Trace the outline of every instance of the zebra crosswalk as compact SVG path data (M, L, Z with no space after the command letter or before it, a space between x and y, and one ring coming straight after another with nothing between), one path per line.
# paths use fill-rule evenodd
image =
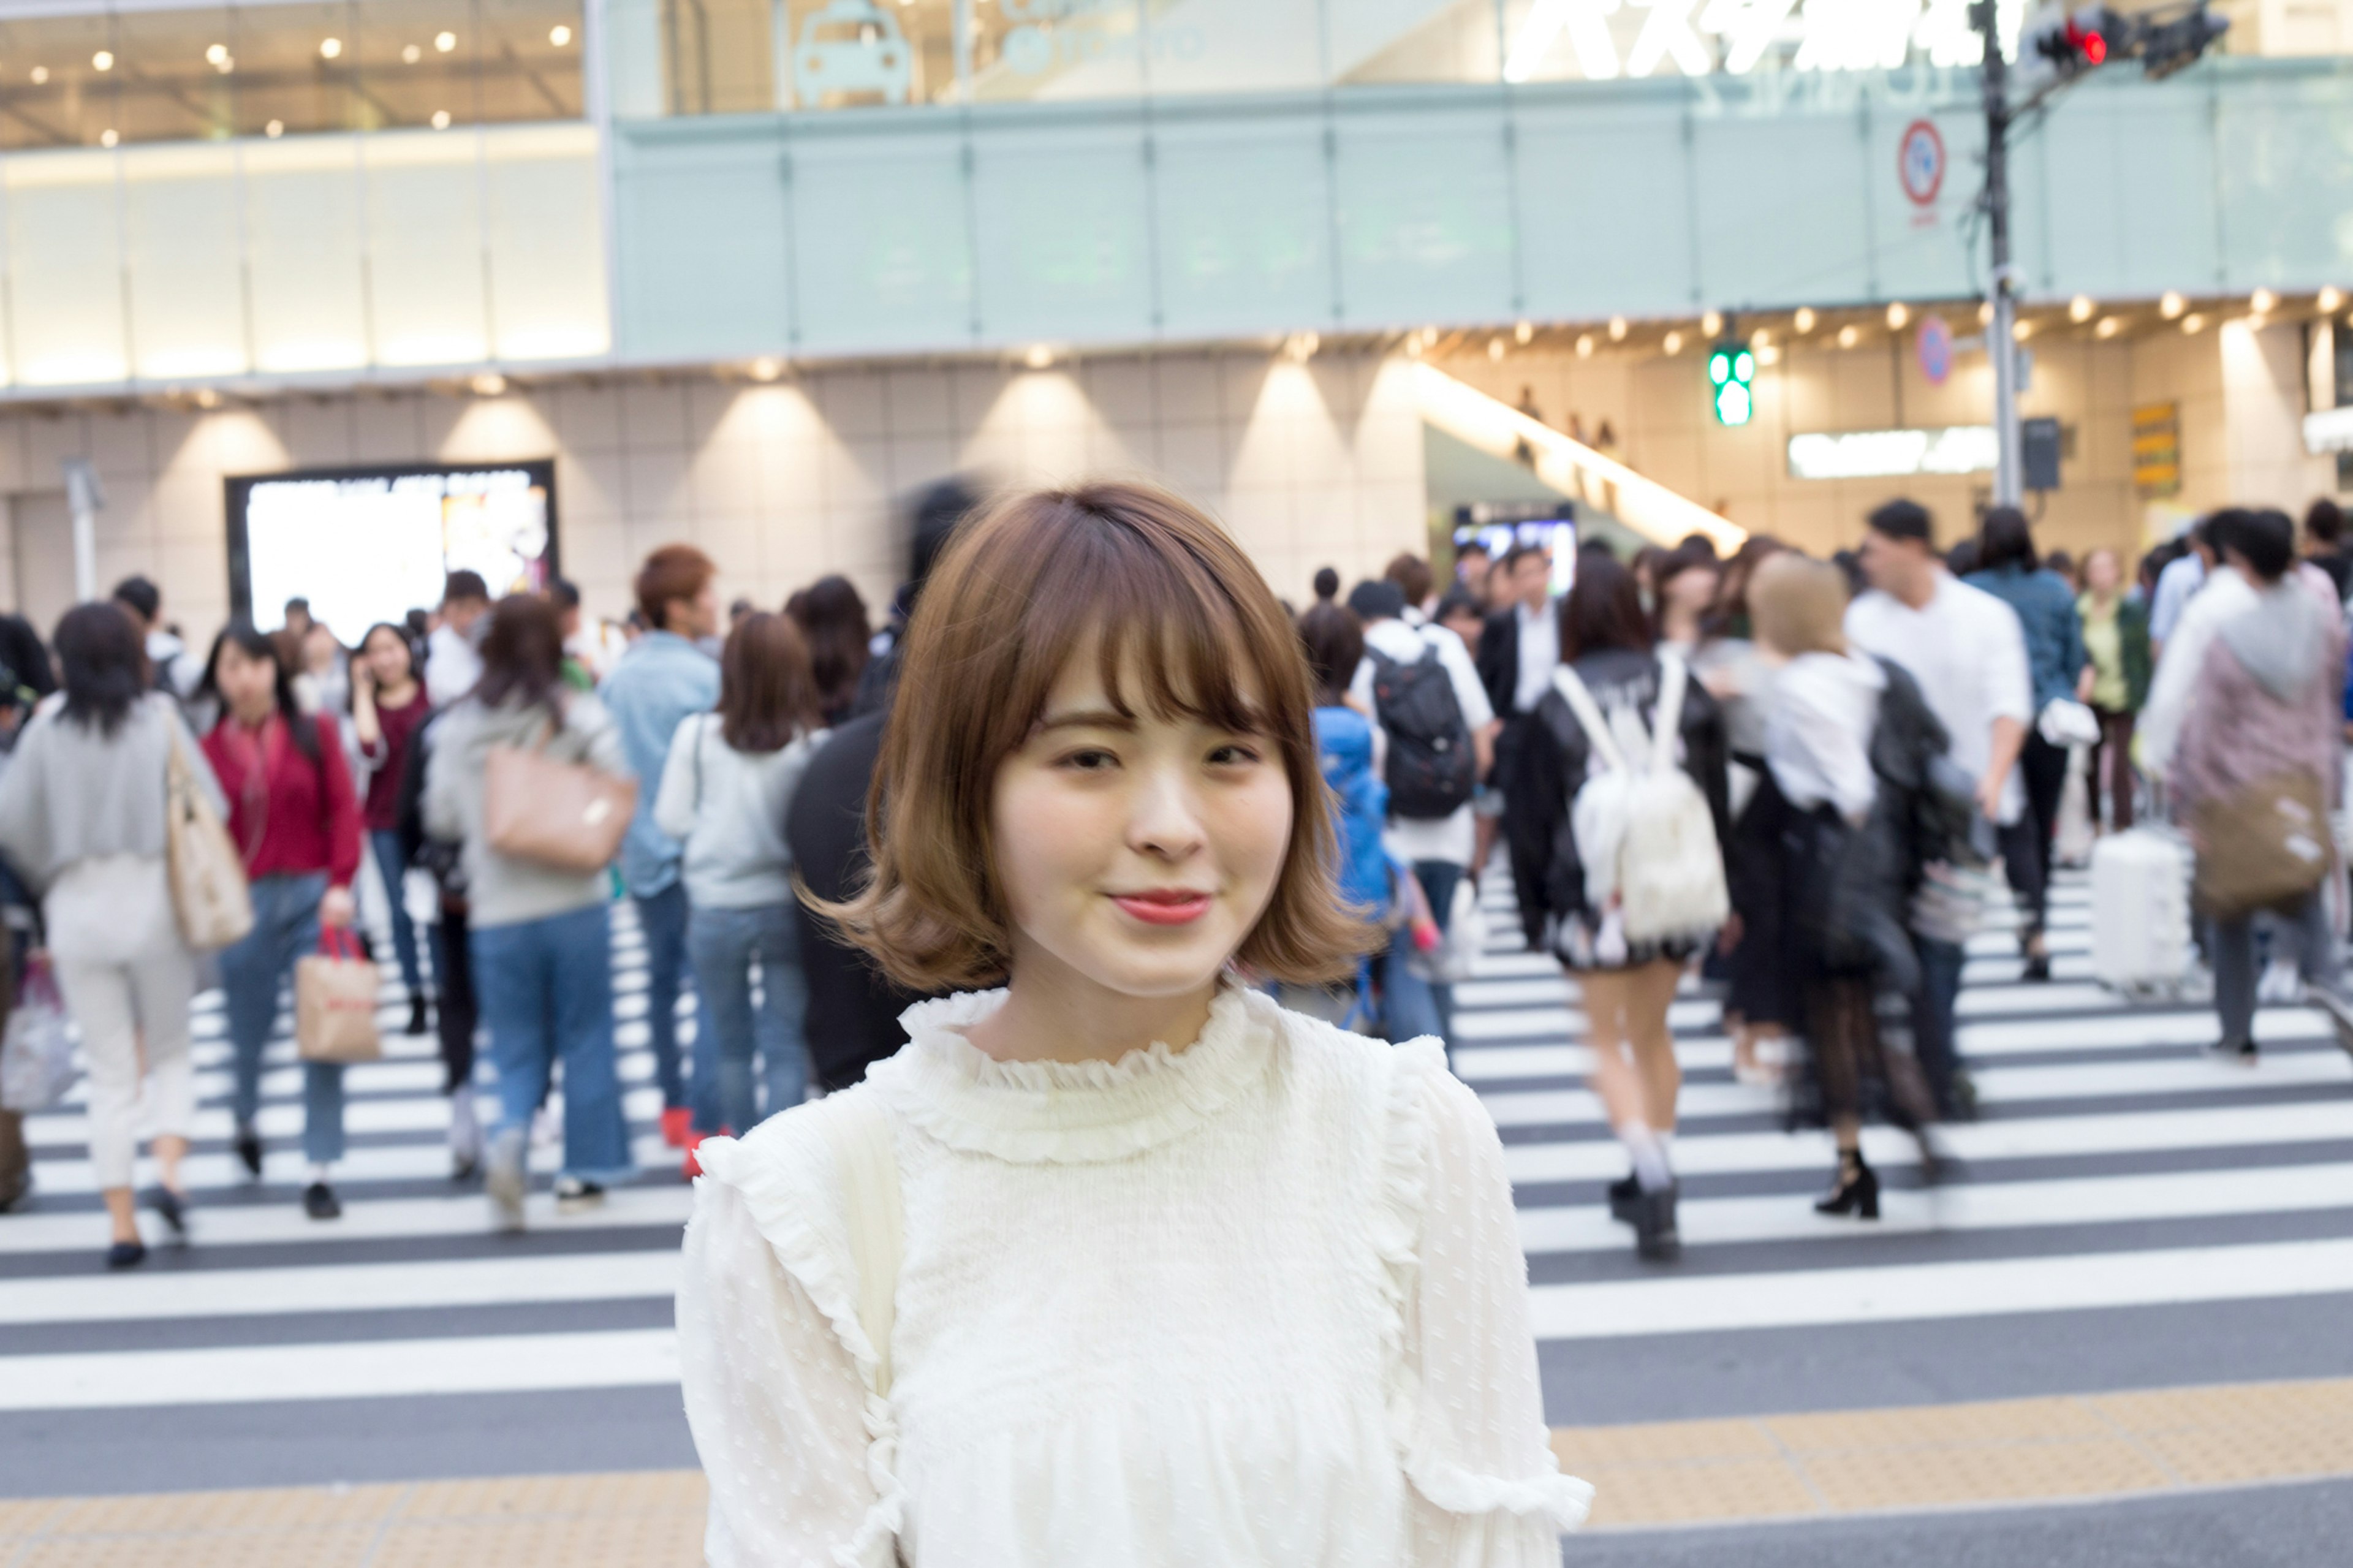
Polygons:
M2086 889L2066 877L2052 895L2053 980L2026 984L2008 933L1989 931L1971 943L1959 1016L1981 1116L1942 1135L1957 1168L1941 1185L1923 1184L1909 1138L1873 1127L1864 1146L1889 1181L1878 1223L1820 1217L1810 1209L1833 1164L1827 1134L1787 1128L1778 1090L1736 1081L1717 1004L1691 988L1672 1012L1686 1080L1673 1155L1683 1187L1681 1263L1641 1264L1602 1195L1626 1164L1586 1078L1591 1063L1575 990L1548 958L1519 952L1502 919L1476 978L1458 985L1456 1069L1480 1094L1504 1138L1555 1421L1710 1408L1694 1389L1647 1387L1657 1412L1592 1402L1600 1368L1688 1366L1696 1383L1796 1331L1946 1324L1913 1342L1985 1346L1956 1324L2130 1323L2117 1334L2203 1334L2200 1312L2315 1309L2338 1328L2353 1298L2353 1068L2321 1013L2292 1003L2263 1009L2254 1066L2209 1058L2213 1016L2198 1003L2129 1005L2089 979ZM315 1223L299 1209L301 1081L282 1025L264 1082L265 1179L250 1183L229 1152L227 1049L216 995L196 1009L199 1116L187 1174L196 1198L195 1247L156 1248L142 1271L109 1277L97 1265L105 1230L78 1100L28 1121L37 1196L0 1223L0 1493L86 1490L93 1455L128 1451L132 1436L243 1421L238 1478L253 1483L448 1473L452 1464L588 1468L692 1464L678 1405L670 1304L690 1194L660 1138L645 1020L643 943L625 904L612 917L626 1108L643 1175L585 1214L557 1215L544 1189L556 1151L534 1152L541 1180L522 1237L492 1237L484 1196L451 1180L439 1071L429 1039L400 1036L406 1001L390 983L382 995L386 1058L352 1069L342 1219ZM488 1420L517 1443L451 1443L449 1431ZM112 1475L125 1488L184 1484L160 1457L154 1473ZM1752 1395L1765 1408L1791 1405L1778 1387Z

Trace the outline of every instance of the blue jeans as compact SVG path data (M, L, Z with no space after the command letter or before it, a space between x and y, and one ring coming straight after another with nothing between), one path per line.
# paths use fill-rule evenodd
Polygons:
M1409 924L1397 929L1383 957L1382 981L1386 1001L1386 1031L1391 1041L1400 1042L1427 1036L1437 1037L1447 1049L1451 1062L1452 1004L1451 984L1431 982L1413 973L1410 963L1414 952ZM1463 874L1462 867L1445 861L1416 861L1413 869L1430 905L1434 922L1442 932L1448 927L1454 888Z
M677 1006L686 960L686 932L690 909L683 883L675 882L656 894L634 897L646 947L648 1016L650 1046L654 1056L656 1077L666 1110L687 1103L677 1037Z
M633 1168L616 1062L608 912L602 903L571 912L470 931L474 984L496 1073L501 1127L526 1134L559 1055L563 1064L564 1173L603 1184L628 1178Z
M422 995L423 989L417 936L404 900L406 861L401 851L400 834L393 829L373 829L368 833L369 843L384 883L390 908L390 924L394 948L405 988L411 996Z
M1967 952L1961 945L1914 935L1914 944L1922 977L1911 1008L1915 1053L1940 1112L1949 1118L1956 1114L1955 1080L1959 1068L1956 1027L1956 1006Z
M248 935L218 954L228 1031L233 1049L233 1114L237 1126L249 1126L259 1113L263 1055L280 1009L281 990L289 984L296 960L318 949L320 939L319 908L329 881L325 871L298 875L270 875L253 879L250 889L255 922ZM344 1068L339 1063L305 1062L303 1154L311 1162L328 1164L344 1154Z
M744 1133L763 1119L753 1061L755 1050L765 1068L767 1115L797 1106L805 1097L808 1072L805 1026L807 986L799 958L797 906L788 902L748 908L696 908L688 927L687 949L693 966L701 1009L693 1054L693 1129L700 1133ZM751 971L756 960L760 976L759 999L754 1000Z

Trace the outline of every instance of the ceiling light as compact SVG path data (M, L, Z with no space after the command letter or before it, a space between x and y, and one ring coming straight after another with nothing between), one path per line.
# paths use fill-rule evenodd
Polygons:
M339 58L343 48L342 39L331 37L322 40L318 49L322 58L332 60Z
M2032 335L2036 325L2031 321L2022 318L2013 321L2012 333L2014 342L2023 342Z
M508 383L502 375L495 372L483 372L471 376L470 384L471 390L478 395L485 397L494 397L503 395L508 389Z
M44 66L36 66L31 69L30 79L35 85L46 84L49 76L48 68Z
M1514 330L1515 342L1524 346L1531 343L1535 331L1533 323L1524 320L1517 323Z
M1662 340L1662 346L1665 353L1671 356L1679 354L1683 345L1683 335L1679 330L1670 330Z
M2180 317L2187 308L2185 298L2178 291L2168 289L2162 297L2159 302L2160 314L2166 319L2172 320Z
M1993 307L1990 300L1982 301L1978 309L1978 321L1980 327L1990 326L1993 315Z
M228 74L234 70L236 62L233 57L225 55L216 65L216 69L222 74Z
M224 44L215 43L207 47L205 55L206 61L217 68L229 59L229 51Z
M1505 351L1504 339L1499 336L1491 339L1487 346L1487 353L1491 362L1498 362L1504 356Z
M100 141L101 146L111 149L118 145L119 138L118 132L111 127L101 132Z
M2278 301L2277 296L2271 289L2259 287L2250 296L2250 308L2255 315L2268 315L2275 309Z
M1817 314L1810 307L1799 307L1793 315L1793 329L1800 335L1810 333L1817 324Z
M1613 316L1608 323L1609 334L1612 342L1622 342L1628 334L1629 325L1625 318L1621 316Z
M762 383L771 383L782 376L783 363L777 357L765 355L754 359L748 367L748 374L753 380Z
M1026 353L1024 361L1028 367L1033 370L1043 370L1051 366L1054 362L1054 353L1050 346L1043 343L1038 343L1031 346Z
M2316 298L2316 305L2322 313L2333 314L2344 305L2345 297L2340 289L2332 285L2322 288Z
M430 118L431 127L437 131L447 130L451 122L451 117L447 110L437 110Z
M281 120L272 119L265 127L265 135L271 139L277 139L282 136L285 125Z
M1283 342L1284 356L1295 363L1303 363L1313 357L1320 346L1320 335L1311 330L1292 333Z
M1580 334L1576 342L1576 351L1579 358L1589 358L1595 350L1595 339L1590 332Z
M209 410L218 407L222 400L219 393L215 388L206 387L198 389L194 395L193 400L199 408Z
M2069 315L2073 321L2080 323L2090 320L2095 311L2095 304L2088 295L2078 294L2070 301Z
M98 51L92 56L91 64L96 70L102 72L111 70L115 63L115 58L111 52L102 49Z
M1837 340L1840 347L1843 349L1851 349L1859 342L1861 334L1859 327L1852 323L1848 323L1841 328Z
M2181 318L2181 329L2186 333L2194 334L2201 331L2206 320L2201 313L2192 312Z
M2113 337L2122 331L2125 323L2121 317L2111 315L2101 319L2094 328L2095 337L2105 339Z
M1711 310L1704 314L1702 325L1704 333L1712 338L1723 331L1724 321L1720 312Z
M401 52L401 57L404 63L412 65L417 63L421 58L422 51L419 46L412 44L404 47Z
M454 32L445 30L438 34L433 40L434 46L438 52L447 53L452 51L456 47L458 40Z
M1752 332L1750 342L1752 348L1761 349L1770 345L1772 339L1769 330L1760 326Z
M1756 361L1759 366L1770 366L1778 363L1781 356L1781 350L1778 347L1768 344L1756 349Z
M1909 310L1902 301L1889 303L1884 316L1888 326L1891 330L1901 331L1909 321Z
M551 28L548 40L554 47L561 48L568 46L572 39L572 29L567 26L559 24Z

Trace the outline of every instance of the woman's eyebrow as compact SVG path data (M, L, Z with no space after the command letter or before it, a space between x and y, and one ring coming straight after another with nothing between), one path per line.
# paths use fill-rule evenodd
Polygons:
M1132 731L1136 728L1136 718L1108 709L1092 709L1067 711L1049 715L1039 722L1038 732L1042 733L1060 729L1082 728Z

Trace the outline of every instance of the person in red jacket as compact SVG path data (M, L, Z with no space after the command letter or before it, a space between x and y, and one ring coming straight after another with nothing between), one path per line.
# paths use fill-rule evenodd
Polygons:
M234 1148L252 1176L262 1173L262 1148L256 1126L263 1052L295 962L319 945L322 926L350 927L356 912L352 886L361 858L360 812L351 773L332 718L303 714L294 698L290 666L273 639L240 617L220 632L207 664L203 691L218 699L221 718L201 744L228 801L228 829L239 847L251 888L255 923L248 935L218 955L234 1058ZM331 1167L344 1152L343 1065L304 1062L304 1147L309 1168L302 1205L313 1219L336 1218L342 1209L330 1184Z

